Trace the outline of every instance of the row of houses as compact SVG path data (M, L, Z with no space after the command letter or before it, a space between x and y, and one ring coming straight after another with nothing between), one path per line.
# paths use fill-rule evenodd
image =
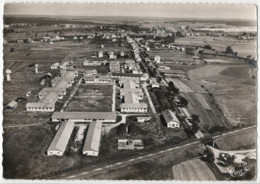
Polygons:
M50 156L54 155L58 156L62 156L65 153L67 146L75 125L75 121L69 120L67 121L62 123L51 143L47 151L47 155ZM99 152L101 137L102 122L98 121L92 121L94 122L90 122L85 140L82 151L82 153L88 156L98 156Z
M121 104L120 107L121 112L134 113L147 113L148 105L145 103L139 103L139 100L142 100L144 96L143 92L141 88L139 88L139 85L135 79L134 81L127 79L129 80L121 80L120 82L123 87L120 91L120 98L125 102Z
M26 110L29 111L34 111L53 112L55 109L55 104L59 98L60 101L66 93L66 89L71 86L74 82L74 79L77 75L78 77L78 72L74 71L68 71L66 72L61 72L61 74L62 76L55 77L51 82L52 87L50 88L43 88L38 94L39 99L41 99L37 102L29 103L26 104Z

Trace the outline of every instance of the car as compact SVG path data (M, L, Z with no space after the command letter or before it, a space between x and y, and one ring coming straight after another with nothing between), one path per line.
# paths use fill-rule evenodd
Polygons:
M26 97L32 96L30 95L32 94L31 91L29 91L26 93Z

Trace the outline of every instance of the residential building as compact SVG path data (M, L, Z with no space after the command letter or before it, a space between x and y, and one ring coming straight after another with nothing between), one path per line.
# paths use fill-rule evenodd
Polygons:
M92 83L99 84L112 84L113 82L113 81L110 76L86 76L82 79L84 83L89 84L89 83L92 84Z
M88 129L86 138L84 143L82 152L84 155L91 156L98 156L99 152L99 150L101 138L102 122L100 121L95 121L91 122Z
M47 155L50 156L54 155L58 156L62 156L63 155L65 151L69 140L71 136L72 132L74 128L74 122L70 121L62 123L58 130L49 147L47 151Z
M162 114L167 125L167 128L178 128L180 127L180 123L178 119L174 113L175 112L173 112L170 110L165 110L167 111L163 111Z
M103 51L99 51L98 53L98 57L101 58L103 58Z

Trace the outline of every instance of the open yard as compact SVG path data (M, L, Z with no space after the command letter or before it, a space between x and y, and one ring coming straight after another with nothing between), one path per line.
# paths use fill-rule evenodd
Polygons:
M108 112L112 111L112 100L113 86L111 85L89 85L81 84L78 89L74 96L67 106L66 111L71 112Z

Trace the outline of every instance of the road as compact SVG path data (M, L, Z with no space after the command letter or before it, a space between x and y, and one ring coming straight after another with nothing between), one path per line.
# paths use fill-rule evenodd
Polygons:
M82 79L81 77L71 93L69 97L64 104L60 111L61 112L63 112L66 108L68 104L75 94L78 89L79 85L80 86L83 76Z
M157 114L157 112L154 106L151 98L149 93L147 89L147 86L144 84L142 85L148 99L151 109L153 113L153 114Z
M5 129L10 128L20 128L34 126L41 126L47 123L35 123L33 124L29 124L15 125L3 125L4 130Z
M50 179L83 179L87 177L92 177L90 176L99 174L103 173L106 173L113 169L115 169L122 168L135 163L140 162L154 158L162 157L162 155L169 154L170 154L179 150L190 148L192 151L192 147L197 146L201 146L202 144L200 140L191 140L190 142L182 143L184 144L177 145L174 147L161 148L161 149L154 151L155 150L148 151L144 150L144 151L137 154L136 156L124 159L116 160L115 161L111 160L95 165L74 171L64 173L58 176L49 178ZM221 133L217 135L211 136L212 140L219 139L227 138L230 136L239 136L239 134L243 133L250 130L255 130L257 125L253 125L253 126L242 128L228 132L225 133Z

